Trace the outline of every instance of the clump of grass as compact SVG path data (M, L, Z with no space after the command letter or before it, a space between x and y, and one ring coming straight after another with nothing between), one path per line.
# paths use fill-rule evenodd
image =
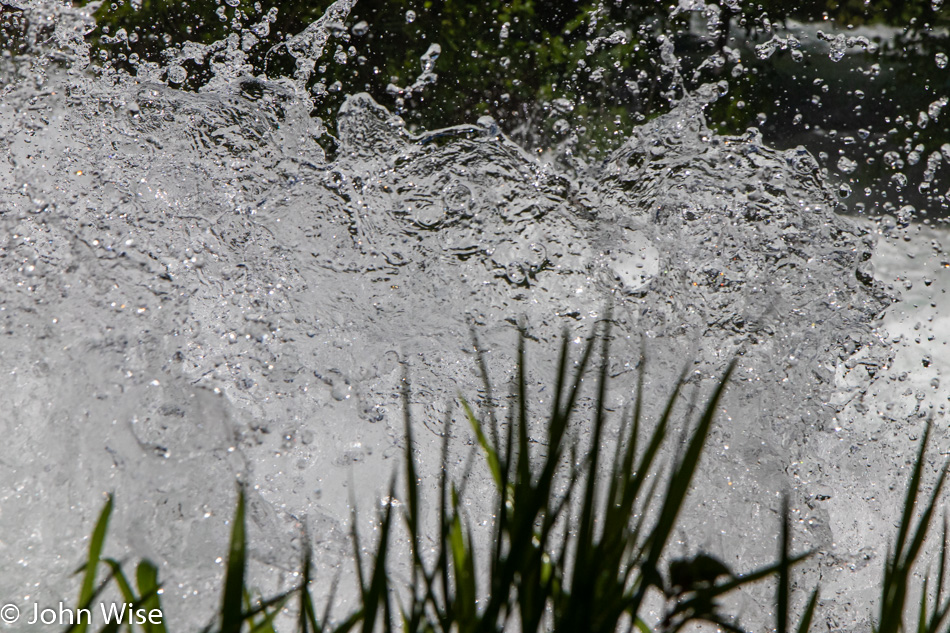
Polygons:
M484 421L465 400L462 404L495 486L494 525L487 547L478 547L461 503L465 493L448 474L449 437L446 432L438 491L438 535L435 555L423 557L418 469L413 456L413 426L408 407L408 385L404 391L406 447L401 510L389 502L379 515L379 539L367 561L363 558L354 510L352 538L359 595L358 610L331 624L332 593L319 608L309 589L313 571L309 548L305 546L300 585L271 599L251 599L246 577L247 553L243 490L235 513L219 614L204 633L274 632L274 618L288 605L296 608L295 630L301 633L345 633L351 630L422 633L493 633L505 630L583 632L651 631L641 612L649 592L661 598L664 606L656 631L677 632L693 621L708 621L727 631L741 631L740 625L721 610L721 597L743 586L774 575L777 579L775 631L790 631L790 569L809 554L792 555L788 502L783 503L777 562L741 575L707 553L665 563L667 544L677 523L722 396L735 366L731 364L691 425L685 446L664 477L650 478L682 397L683 377L675 385L645 443L639 440L645 421L642 371L632 408L619 422L620 436L613 454L604 454L601 447L607 423L608 354L610 317L588 340L572 372L567 335L562 342L552 408L545 418L547 433L544 450L532 450L528 434L529 419L524 334L519 339L517 369L507 423L502 429L491 406ZM915 528L912 524L920 490L928 428L910 480L901 523L885 567L876 632L910 631L904 618L911 573L926 538L947 473L945 465ZM101 557L113 501L109 498L93 532L78 604L88 607L108 585L115 582L127 603L151 609L160 607L156 567L144 560L138 565L134 590L118 561ZM945 586L947 528L945 520L935 591L930 591L930 573L924 582L916 617L917 633L945 631L950 604ZM584 376L597 374L589 446L582 455L570 433ZM408 538L411 554L411 585L396 586L388 573L393 538ZM793 629L807 633L814 618L819 593L816 587ZM493 395L482 353L477 358L489 403ZM127 625L128 630L164 633L165 625ZM109 572L98 585L95 573L102 563ZM397 497L395 476L388 497ZM599 366L591 367L599 343ZM103 632L119 630L117 625L105 625Z

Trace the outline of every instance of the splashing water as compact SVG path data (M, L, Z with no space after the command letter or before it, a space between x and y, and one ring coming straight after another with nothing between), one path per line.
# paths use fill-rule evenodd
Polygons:
M161 562L168 620L201 624L210 616L235 479L250 483L250 539L265 588L287 582L299 558L301 524L316 536L317 566L335 568L345 561L349 495L367 504L381 491L400 451L400 365L411 367L415 419L433 433L420 446L422 464L437 464L440 433L465 434L445 406L460 393L477 394L468 328L473 324L491 352L495 383L507 382L515 325L522 319L536 345L528 377L538 387L549 381L559 334L564 328L583 336L611 299L616 323L611 375L633 377L642 344L649 353L647 393L657 397L689 357L700 388L735 355L742 360L693 500L703 511L683 531L749 566L774 557L772 533L747 521L750 504L770 527L778 491L795 488L800 516L798 543L822 552L804 573L835 589L861 592L866 560L883 555L883 542L849 519L860 512L890 512L899 502L867 466L882 463L881 446L908 448L907 438L891 439L874 407L889 407L891 420L910 419L928 406L923 376L902 374L900 338L917 336L898 318L886 335L873 329L900 289L915 297L934 282L913 282L942 252L939 242L917 251L925 262L899 289L887 289L870 265L878 238L886 271L910 221L899 212L883 229L836 214L840 197L805 148L771 149L756 131L730 137L709 130L703 112L724 95L713 82L683 93L671 111L635 128L599 160L568 154L544 161L514 142L491 117L442 129L420 131L365 93L348 95L329 128L311 113L324 88L315 80L334 34L343 32L355 0L339 0L307 28L270 50L296 60L292 79L255 74L240 40L176 48L165 67L142 61L135 76L89 66L91 14L53 2L22 6L26 53L0 64L4 87L0 104L0 302L3 432L0 536L29 533L3 549L2 595L59 600L64 579L105 491L117 491L116 545ZM431 43L416 82L391 94L404 99L436 81L441 46ZM183 91L190 62L212 59L211 77L199 92ZM702 14L712 31L722 26L718 7L683 0L675 11ZM836 62L865 41L822 34ZM776 36L756 50L764 58L799 45L797 38ZM671 37L661 42L663 73L682 73ZM626 34L615 32L591 48L625 43ZM836 165L847 175L857 163L842 155ZM612 400L621 409L630 396L619 388ZM833 488L837 506L815 502ZM361 21L351 28L360 36L373 28Z

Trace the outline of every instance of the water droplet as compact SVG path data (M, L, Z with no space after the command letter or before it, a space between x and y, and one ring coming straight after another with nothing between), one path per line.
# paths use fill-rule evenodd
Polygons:
M167 72L167 78L170 83L180 84L185 82L188 77L187 71L182 67L178 65L173 65L168 67Z
M942 69L948 66L948 58L947 54L941 52L935 55L935 61L937 66Z
M940 115L943 108L947 105L948 101L947 97L943 97L931 103L928 107L928 116L933 120L938 119Z
M899 169L903 167L904 163L900 156L899 152L893 151L887 151L883 157L885 164L894 169Z
M841 60L845 56L847 49L847 44L845 36L843 34L839 34L830 40L830 46L829 57L832 61L837 62Z
M414 22L417 16L416 17L416 12L412 10L408 10L405 14L405 17L406 23L410 23Z
M432 43L428 48L426 52L420 58L421 67L424 74L433 72L437 60L441 53L441 46L436 43Z
M839 187L838 192L839 198L845 199L849 197L852 193L852 189L848 183L842 183Z
M838 161L837 166L838 170L844 173L851 173L857 168L858 164L857 162L852 160L845 156L841 156Z
M365 21L358 21L352 28L352 33L357 36L362 36L366 34L369 29L369 24Z

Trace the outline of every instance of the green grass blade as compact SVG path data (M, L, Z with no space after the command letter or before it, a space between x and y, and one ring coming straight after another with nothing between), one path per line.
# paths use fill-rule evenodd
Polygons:
M519 329L516 388L517 422L518 449L516 473L516 481L523 485L517 487L521 490L528 490L531 482L531 474L528 438L528 409L527 404L528 398L526 386L525 347L526 333L523 326Z
M133 603L138 599L130 583L123 570L121 561L111 558L103 558L102 562L106 564L111 570L117 586L123 599L127 603Z
M348 633L356 627L363 617L363 611L358 611L350 616L334 629L332 629L332 633Z
M902 518L894 550L889 555L885 565L880 614L878 621L879 633L897 633L903 629L904 608L909 581L914 563L919 554L932 520L937 500L946 480L948 466L949 462L945 462L928 503L923 512L916 528L911 535L911 525L921 481L927 441L931 428L928 423L921 441L921 447L913 470L905 499Z
M136 624L146 633L151 633L155 631L165 631L165 627L161 620L157 623L153 624L148 616L154 608L161 611L158 595L159 587L156 581L149 585L139 582L139 596L137 596L123 570L121 562L111 558L106 558L102 561L107 564L111 570L113 577L125 603L131 605L131 610L144 609L146 617L144 622ZM117 622L109 624L103 631L110 629L112 624L116 624L116 630L122 626ZM144 561L139 564L139 570L144 565L151 567L151 563ZM133 625L126 620L126 624L130 633L133 629Z
M92 610L92 603L111 583L114 577L111 568L107 576L93 591L88 600L78 605L78 609ZM67 629L65 633L74 633L81 630L85 630L89 623L84 622L80 624L78 620Z
M244 613L242 605L245 588L246 559L247 555L245 512L246 508L245 492L242 486L239 490L236 510L233 521L220 614L221 618L221 633L240 633L244 618Z
M925 427L918 454L907 491L903 508L902 518L894 551L894 561L900 561L904 551L904 546L910 530L912 518L921 481L925 454L931 428L929 422Z
M468 402L463 398L461 401L466 416L476 436L478 442L485 454L488 465L494 481L499 490L503 492L504 483L501 470L501 466L498 455L495 449L489 442L483 431L481 423L476 417Z
M277 615L282 611L292 594L292 592L288 592L278 598L273 604L261 604L261 609L264 617L257 623L252 625L251 633L276 633L273 623ZM251 619L249 614L247 619Z
M404 630L413 631L417 630L423 616L424 598L420 598L419 589L426 590L425 586L420 586L420 577L428 579L421 555L421 537L419 525L419 495L418 476L415 461L410 402L410 383L407 369L404 369L402 394L404 414L406 494L407 498L405 518L410 541L412 561L412 579L409 589L411 600ZM445 424L446 434L450 426Z
M475 350L478 368L479 373L485 393L487 413L489 420L492 445L496 447L499 445L499 430L495 407L493 387L491 382L486 363L484 350L481 346L476 331L472 327L471 332L473 346Z
M917 558L923 545L932 522L933 515L936 510L936 504L940 494L944 486L947 475L947 464L945 464L935 485L929 502L922 514L913 538L910 543L905 554L905 559L902 564L909 569Z
M113 577L123 599L126 604L134 604L140 602L136 596L122 568L122 564L118 561L112 558L105 558L101 560L111 569ZM114 624L116 631L121 625L116 622L110 622L100 631L103 633L107 630L111 630ZM129 622L126 626L129 632L132 633L132 626Z
M389 542L392 529L391 524L393 505L391 501L385 504L385 508L380 526L380 535L373 561L373 568L369 586L363 590L363 633L371 633L375 630L377 615L381 604L384 609L382 627L388 630L390 623L388 608L389 603L387 567ZM390 482L388 498L392 500L395 495L395 478Z
M113 496L109 494L106 502L100 513L92 534L90 541L87 560L84 566L80 568L84 573L79 596L78 604L84 607L91 603L95 591L97 566L100 561L108 528L108 524L113 508ZM84 622L75 629L79 633L85 633L89 625Z
M587 341L581 358L575 371L574 379L570 385L565 388L567 395L567 400L552 421L552 426L557 432L562 434L572 413L576 410L576 403L579 396L581 379L585 374L596 343L596 335L592 335ZM563 360L565 367L567 362L567 346L566 341L563 348L565 356ZM565 340L569 334L564 332ZM556 441L553 436L551 442ZM556 402L561 401L556 398Z
M928 601L929 579L929 571L923 582L918 611L917 633L924 633L927 631L928 609L927 605Z
M455 621L460 631L472 630L477 622L477 596L476 579L473 553L471 549L471 537L469 532L463 528L459 511L459 499L453 486L453 496L452 500L453 512L449 537L454 573L455 587L455 606L454 611Z
M565 328L562 334L561 341L561 346L559 352L555 387L552 402L552 410L549 418L553 426L562 416L562 404L566 387L568 372L567 366L569 361L569 331ZM553 428L548 430L549 440L550 445L552 438Z
M136 582L139 594L146 598L141 606L150 613L154 610L162 611L161 601L159 592L161 587L158 581L158 569L151 561L143 560L138 565L136 569ZM146 633L166 633L166 628L163 617L156 623L147 622L143 627Z
M298 633L322 633L323 627L320 621L318 621L310 590L313 566L312 561L312 547L308 532L305 528L303 542L303 551L301 567L301 582L299 591ZM327 602L328 607L332 600L334 584Z
M593 431L588 456L585 462L585 485L578 529L575 536L575 559L571 590L574 598L571 612L577 619L565 624L569 629L583 626L581 619L593 620L596 629L596 620L604 615L600 598L606 598L598 593L607 591L600 582L609 577L616 578L617 570L611 568L613 563L618 563L619 559L605 560L600 554L595 533L595 522L600 448L605 421L607 376L609 365L609 350L610 316L609 311L601 338L601 355L594 409ZM624 530L626 526L614 524L604 529ZM611 500L608 496L606 502L610 508Z
M439 553L436 565L441 589L442 605L435 605L436 611L444 630L448 630L453 620L453 608L454 600L449 581L449 536L451 528L451 522L449 516L448 482L449 438L449 433L447 429L443 437L441 456L441 470L439 478L439 520L440 532L438 542ZM494 566L497 560L493 558L492 562L493 566L491 572L494 576L496 572ZM494 538L500 542L501 538L496 528Z

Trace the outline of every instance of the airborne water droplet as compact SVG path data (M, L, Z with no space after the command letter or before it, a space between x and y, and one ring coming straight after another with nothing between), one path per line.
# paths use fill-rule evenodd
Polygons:
M844 173L852 173L858 166L857 162L852 160L845 156L841 156L838 161L837 166L838 170Z
M178 65L168 66L167 73L167 78L170 83L180 84L183 83L187 80L188 74L184 68Z

